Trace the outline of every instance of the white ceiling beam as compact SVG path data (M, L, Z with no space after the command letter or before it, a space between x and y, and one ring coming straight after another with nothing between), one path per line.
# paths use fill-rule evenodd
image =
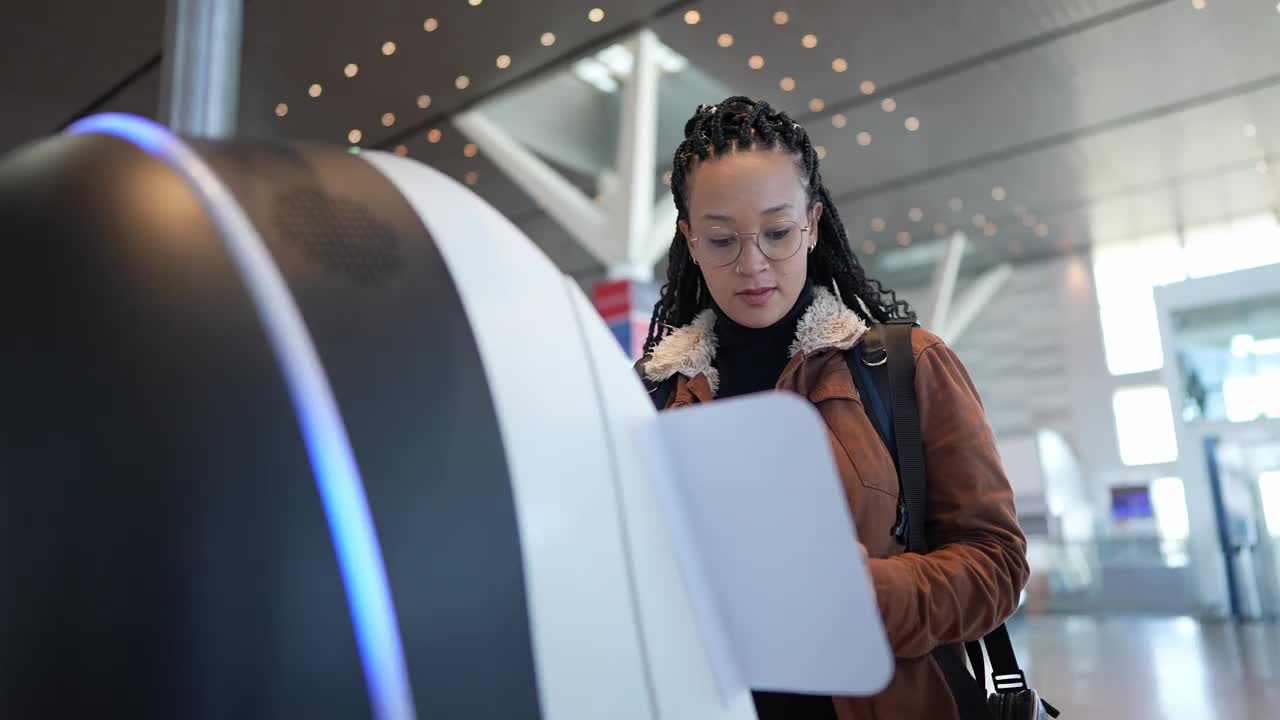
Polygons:
M935 328L935 332L949 344L954 345L986 308L989 304L1002 290L1013 274L1013 266L1007 262L981 274L967 290L955 299L947 323L939 328Z
M945 328L947 324L960 266L967 244L967 239L965 233L957 231L946 240L944 255L935 269L926 304L926 314L921 323L935 329Z
M625 248L620 247L607 231L609 223L604 211L589 197L538 156L477 110L470 110L454 117L454 125L471 140L485 149L485 156L492 162L514 183L528 195L596 260L607 267L613 267L626 259Z

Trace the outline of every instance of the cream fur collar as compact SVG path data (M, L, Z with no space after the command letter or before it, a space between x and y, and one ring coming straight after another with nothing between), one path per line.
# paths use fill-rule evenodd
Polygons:
M667 380L677 373L691 379L700 374L706 374L714 396L718 389L718 371L712 366L718 345L714 330L715 315L713 310L707 309L698 314L692 322L664 337L654 349L644 368L645 375L650 381L659 382ZM790 356L807 355L827 349L848 350L858 342L868 329L866 323L826 288L815 288L813 302L798 322L796 335L789 351Z

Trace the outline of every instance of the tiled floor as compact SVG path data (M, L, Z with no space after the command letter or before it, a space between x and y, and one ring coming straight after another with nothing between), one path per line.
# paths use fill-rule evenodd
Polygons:
M1024 618L1009 626L1021 661L1033 685L1063 712L1064 720L1104 719L1147 720L1273 720L1280 717L1280 625L1203 623L1187 618L1097 618L1044 616Z

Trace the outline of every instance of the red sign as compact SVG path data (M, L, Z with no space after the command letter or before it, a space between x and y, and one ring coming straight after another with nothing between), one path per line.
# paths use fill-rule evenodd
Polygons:
M631 281L624 279L622 280L608 281L597 284L593 289L593 303L600 314L608 323L628 314L631 309Z

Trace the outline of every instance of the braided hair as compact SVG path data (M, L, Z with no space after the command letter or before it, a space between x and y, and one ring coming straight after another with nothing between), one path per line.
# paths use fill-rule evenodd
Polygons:
M815 285L835 287L844 304L868 322L884 322L896 319L916 319L907 302L898 300L894 291L884 289L878 281L869 278L852 252L843 223L820 174L818 156L805 130L784 112L774 110L767 103L736 95L714 106L702 105L684 127L685 139L675 151L670 185L680 220L688 220L688 179L695 162L728 152L755 149L778 149L794 153L811 209L818 201L825 207L818 224L818 245L808 258L808 280ZM677 228L669 252L667 278L653 312L643 353L648 354L673 329L689 324L699 312L710 306L711 298L700 269L693 263L684 235Z

